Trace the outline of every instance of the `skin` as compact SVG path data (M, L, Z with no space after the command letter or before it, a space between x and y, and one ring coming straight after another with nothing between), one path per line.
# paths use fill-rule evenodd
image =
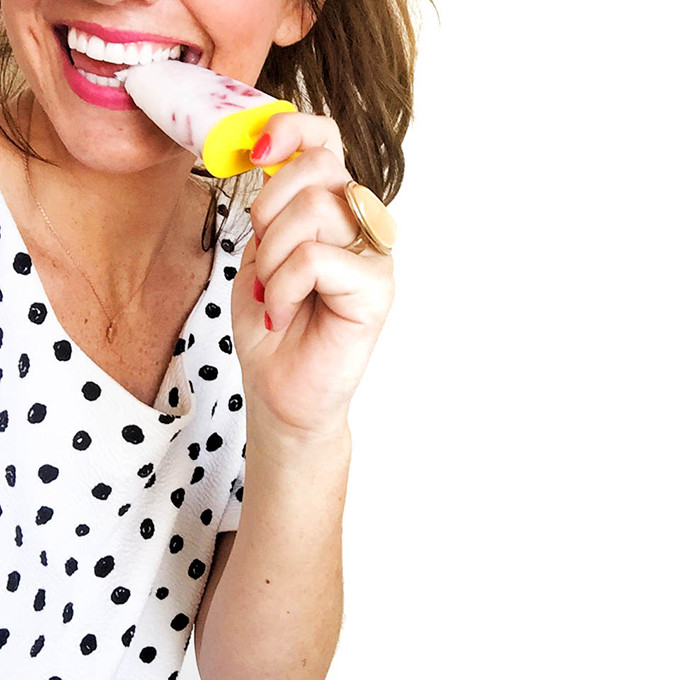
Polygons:
M267 182L251 208L255 238L248 243L232 294L234 340L242 367L248 420L248 467L239 533L221 538L197 623L198 664L203 678L324 678L337 641L342 611L341 526L351 449L347 417L349 406L390 307L393 295L392 258L368 250L358 256L343 249L357 235L356 223L344 199L342 190L348 179L338 127L330 118L295 113L273 116L264 132L272 138L269 154L258 162L266 166L286 159L295 149L303 152ZM168 139L140 111L111 111L83 102L66 86L51 28L53 21L75 19L169 36L201 46L205 53L200 64L254 85L272 43L287 45L299 40L311 27L310 16L296 0L151 0L133 3L114 0L2 0L2 10L14 52L35 97L31 138L39 152L57 162L58 168L34 162L31 169L42 203L74 255L88 253L88 272L101 296L116 310L139 284L169 225L199 242L203 215L180 220L174 212L176 197L185 192L194 157ZM170 239L159 257L166 264L178 256ZM96 309L92 295L72 295L67 298ZM256 277L265 288L264 303L253 298ZM188 215L192 203L187 192L179 214ZM265 329L264 312L270 316L274 330ZM167 330L165 341L170 348L176 336Z

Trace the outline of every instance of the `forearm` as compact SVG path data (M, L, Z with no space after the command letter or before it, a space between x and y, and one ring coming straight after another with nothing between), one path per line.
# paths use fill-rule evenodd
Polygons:
M216 591L206 622L198 664L203 680L301 680L325 678L337 643L342 617L343 596L342 573L342 522L351 449L349 430L331 439L302 442L293 438L283 439L264 427L261 431L249 427L245 488L240 525L232 551Z

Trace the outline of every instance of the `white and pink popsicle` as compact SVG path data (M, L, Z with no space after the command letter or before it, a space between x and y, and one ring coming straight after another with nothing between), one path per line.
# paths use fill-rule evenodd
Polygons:
M293 104L284 100L278 100L246 84L195 65L172 60L131 67L116 74L138 107L164 132L177 143L203 160L208 171L216 177L228 177L252 169L249 154L267 120L276 113L296 110ZM279 166L265 170L272 174Z

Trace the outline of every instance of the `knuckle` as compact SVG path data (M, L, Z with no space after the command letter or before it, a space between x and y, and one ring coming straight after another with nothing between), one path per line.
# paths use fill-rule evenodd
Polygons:
M295 252L299 265L304 268L313 267L317 261L318 251L317 243L313 241L304 241L297 247Z
M295 112L281 112L275 114L270 117L266 125L267 131L271 134L277 134L282 130L295 123L295 120L299 114Z
M325 147L314 147L306 151L304 155L305 163L311 171L316 172L328 170L337 166L338 160L334 153L329 149Z
M329 193L324 187L317 185L306 185L299 193L296 200L300 203L300 210L305 214L312 217L318 217L327 213L329 202Z
M265 209L263 203L259 199L259 195L253 202L250 208L250 218L254 229L257 234L257 229L264 226L265 214Z

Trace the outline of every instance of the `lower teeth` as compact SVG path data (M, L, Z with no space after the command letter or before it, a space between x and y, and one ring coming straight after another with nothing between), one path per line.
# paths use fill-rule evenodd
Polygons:
M85 71L81 69L76 70L91 83L101 86L119 89L123 89L123 83L116 78L110 78L96 75Z

